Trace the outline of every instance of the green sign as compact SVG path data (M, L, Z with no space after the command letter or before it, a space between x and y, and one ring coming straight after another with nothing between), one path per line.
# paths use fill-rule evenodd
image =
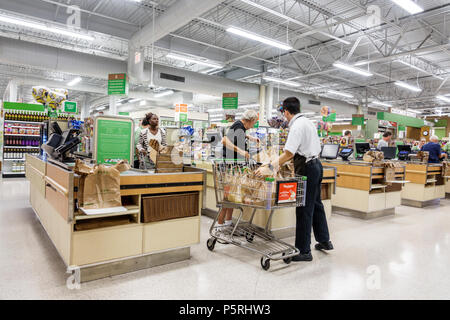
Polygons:
M398 125L398 131L406 131L406 127L404 126Z
M326 122L335 122L336 120L336 113L332 113L326 117L323 117L323 121Z
M45 106L40 104L29 104L25 103L9 102L4 102L3 105L3 109L14 110L20 110L31 111L44 112L45 110Z
M128 116L129 116L129 112L119 112L119 115Z
M67 101L65 101L64 104L64 112L71 113L77 113L77 102Z
M360 125L363 126L364 124L364 118L363 116L359 117L353 116L352 119L352 125L356 125L356 126Z
M103 119L99 118L96 123L96 155L97 163L103 163L114 164L122 160L126 160L131 164L132 156L132 141L134 141L132 129L132 120L130 119L123 120L118 118L116 119Z
M181 122L187 122L187 114L185 113L180 113L179 116L180 117L179 120Z
M48 114L49 118L54 119L58 117L58 112L55 108L55 110L50 108L48 110Z
M128 77L126 73L121 73L123 74L110 74L108 78L108 95L128 95Z
M182 125L185 126L193 126L193 121L185 121L187 122L183 122Z
M424 126L425 124L424 120L422 119L391 113L385 112L377 112L377 119L380 120L384 120L394 122L398 122L396 123L403 125L401 126L406 126L420 128Z
M237 109L238 107L238 93L224 93L222 103L223 109Z

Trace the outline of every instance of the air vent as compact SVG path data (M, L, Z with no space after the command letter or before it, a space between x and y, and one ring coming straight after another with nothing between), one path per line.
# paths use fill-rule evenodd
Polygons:
M319 105L320 107L321 103L320 101L312 100L308 100L308 103L312 105Z
M160 73L160 78L163 79L174 81L185 83L185 77L178 76L164 73Z

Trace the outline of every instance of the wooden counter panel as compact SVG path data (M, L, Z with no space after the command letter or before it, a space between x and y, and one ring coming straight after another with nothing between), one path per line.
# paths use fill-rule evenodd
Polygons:
M203 173L192 173L188 174L185 173L181 174L170 174L166 175L162 174L155 175L137 176L120 176L120 185L128 185L151 184L169 183L186 182L196 182L203 181Z
M69 194L70 189L71 185L73 191L73 172L64 169L50 163L46 163L46 176L53 180L54 181L62 187L66 189Z
M26 166L26 178L29 180L30 184L30 188L37 190L40 195L45 198L45 189L46 184L44 178L44 174L43 174L37 169L29 163L27 163Z
M121 196L132 195L147 194L168 193L180 192L199 191L203 191L203 186L201 185L197 185L199 186L179 186L175 187L153 188L131 189L122 189L120 193L121 193Z
M46 163L43 161L34 156L27 154L26 155L26 162L27 166L28 164L32 166L39 172L43 175L47 174L46 173Z
M69 219L70 214L69 209L69 201L67 197L66 197L60 192L52 186L48 184L47 183L45 190L45 197L46 199L59 215L65 219L67 222Z
M368 191L370 190L371 178L372 178L370 173L371 167L369 166L361 166L341 164L336 164L337 172L337 180L336 185L339 187Z
M328 167L324 167L323 170L323 178L330 177L334 178L335 176L336 169Z
M142 254L142 225L136 225L114 227L102 229L74 232L72 238L72 247L71 264L80 266L104 261Z
M148 253L175 248L185 247L194 244L199 243L200 239L200 216L185 218L164 221L145 224L143 234L143 253Z

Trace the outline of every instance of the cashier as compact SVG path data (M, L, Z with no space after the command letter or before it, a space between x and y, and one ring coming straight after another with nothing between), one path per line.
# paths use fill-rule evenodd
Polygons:
M147 113L143 121L143 125L147 125L147 127L140 132L138 148L140 155L140 169L148 169L153 168L155 164L153 162L149 157L150 147L158 151L160 146L166 146L167 142L165 130L159 127L159 118L156 114L149 112L151 113Z
M441 147L439 144L439 140L437 136L434 135L430 137L430 141L421 148L421 151L428 151L429 153L429 158L428 162L431 163L439 163L441 159L445 159L447 158L447 154L446 153L442 151Z
M300 101L294 97L283 100L282 113L289 122L289 133L283 154L277 159L273 161L269 164L269 170L277 171L279 167L289 160L294 159L295 174L307 177L306 198L305 207L296 207L296 231L295 246L299 249L300 254L293 257L293 261L312 261L311 248L311 229L313 229L315 238L318 243L314 246L318 250L332 250L333 246L330 240L329 232L324 207L321 200L321 186L323 174L323 169L319 157L321 150L320 142L315 125L300 113ZM256 173L264 176L266 168L262 167Z
M389 144L391 140L392 133L388 131L386 131L383 135L382 139L378 142L377 149L380 150L381 150L382 147L389 147Z

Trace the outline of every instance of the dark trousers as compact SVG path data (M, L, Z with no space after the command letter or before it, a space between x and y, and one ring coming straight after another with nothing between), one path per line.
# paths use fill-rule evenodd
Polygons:
M306 196L306 203L304 207L296 207L296 234L295 245L300 251L303 254L310 252L311 238L311 229L313 229L315 238L317 242L326 242L330 240L328 227L324 207L321 198L321 186L323 174L323 168L320 160L316 159L303 165L304 169L296 167L296 173L307 177ZM299 163L294 160L295 165Z

